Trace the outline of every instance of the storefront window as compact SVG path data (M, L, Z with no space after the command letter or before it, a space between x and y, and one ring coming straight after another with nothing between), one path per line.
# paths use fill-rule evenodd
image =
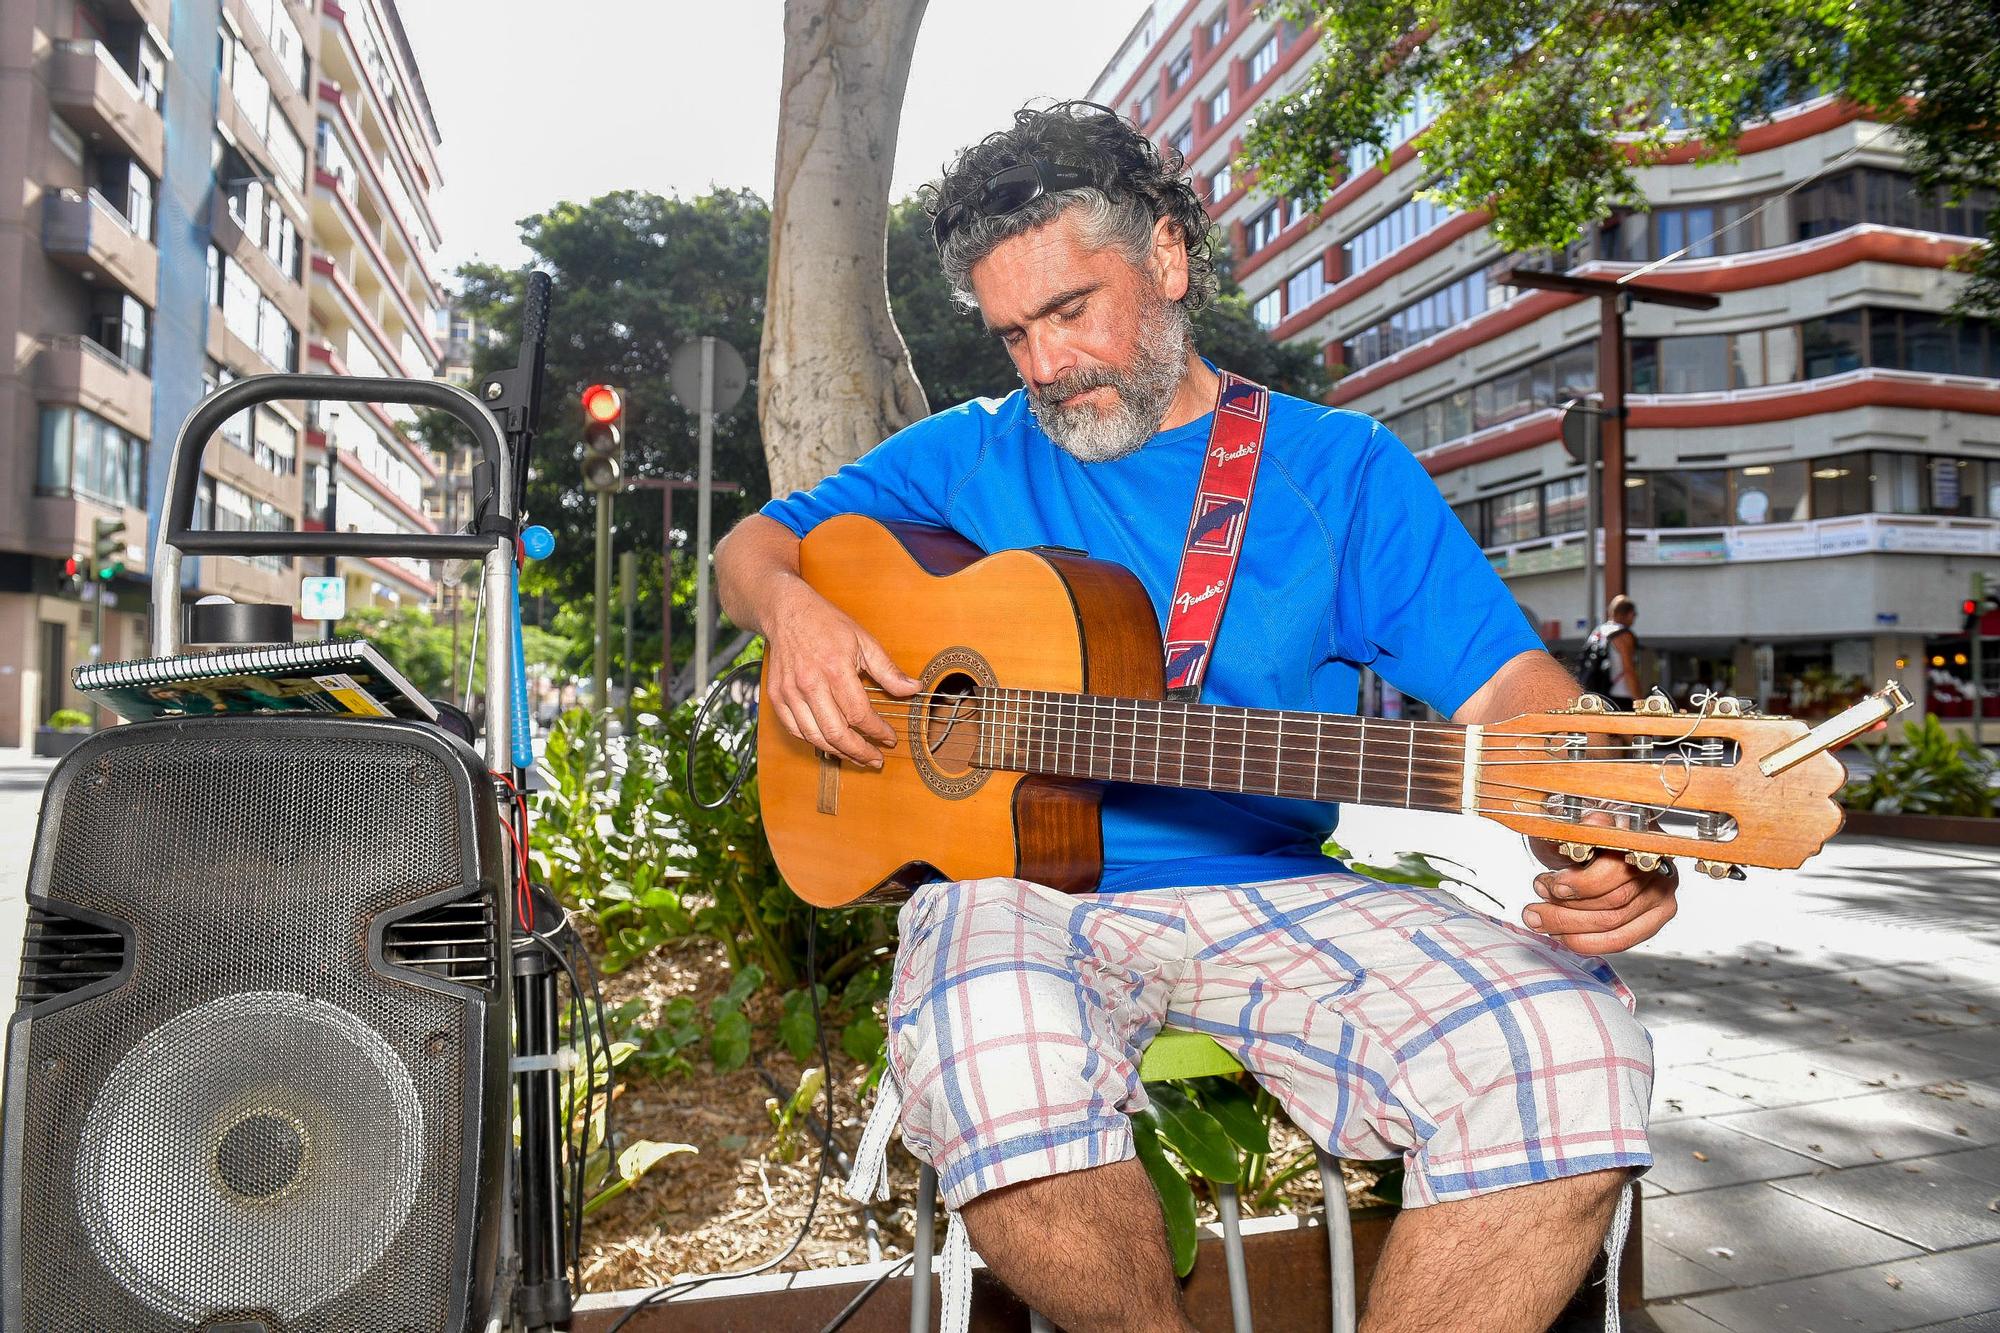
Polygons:
M1814 460L1812 467L1811 513L1816 519L1867 513L1870 507L1871 485L1867 454L1849 453Z
M1730 513L1735 524L1748 525L1797 521L1805 517L1807 469L1803 462L1750 465L1730 471Z

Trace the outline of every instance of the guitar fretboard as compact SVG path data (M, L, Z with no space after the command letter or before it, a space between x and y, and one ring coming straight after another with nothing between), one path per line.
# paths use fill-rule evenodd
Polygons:
M980 766L1055 776L1265 795L1324 802L1347 802L1450 811L1462 809L1466 729L1453 725L1167 701L992 688L979 695L980 738L974 761Z

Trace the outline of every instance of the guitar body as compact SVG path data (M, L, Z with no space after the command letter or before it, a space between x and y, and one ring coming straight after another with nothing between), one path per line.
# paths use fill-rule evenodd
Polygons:
M874 693L899 740L878 772L827 756L768 718L759 729L759 787L767 833L779 870L796 894L825 907L898 898L925 880L1014 876L1077 893L1095 888L1102 866L1098 783L976 767L970 760L979 729L968 696L983 688L1024 689L1158 699L1163 689L1163 649L1152 603L1135 577L1119 566L1047 549L986 553L945 530L844 515L821 524L800 545L804 580L857 621L925 691L912 702Z

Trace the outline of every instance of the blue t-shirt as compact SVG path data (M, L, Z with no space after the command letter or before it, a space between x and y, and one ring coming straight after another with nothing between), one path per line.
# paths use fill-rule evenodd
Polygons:
M1243 552L1202 691L1205 703L1353 714L1361 665L1448 716L1513 655L1543 646L1513 599L1415 458L1385 427L1365 416L1274 393ZM1125 458L1085 465L1041 432L1021 390L1003 399L979 399L913 424L812 489L769 502L762 511L802 537L824 519L847 512L949 527L988 552L1048 544L1082 550L1134 572L1164 624L1213 416L1159 434ZM1320 849L1337 822L1336 804L1110 783L1102 801L1103 891L1253 882L1324 871L1330 864Z

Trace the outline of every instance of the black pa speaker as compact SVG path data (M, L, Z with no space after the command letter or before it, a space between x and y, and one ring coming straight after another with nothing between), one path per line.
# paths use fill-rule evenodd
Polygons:
M9 1024L0 1171L0 1327L11 1333L449 1333L484 1329L492 1306L509 1128L498 877L511 871L490 778L471 749L436 730L407 722L299 717L226 717L122 726L90 739L58 765L46 793L30 873L19 1004Z

